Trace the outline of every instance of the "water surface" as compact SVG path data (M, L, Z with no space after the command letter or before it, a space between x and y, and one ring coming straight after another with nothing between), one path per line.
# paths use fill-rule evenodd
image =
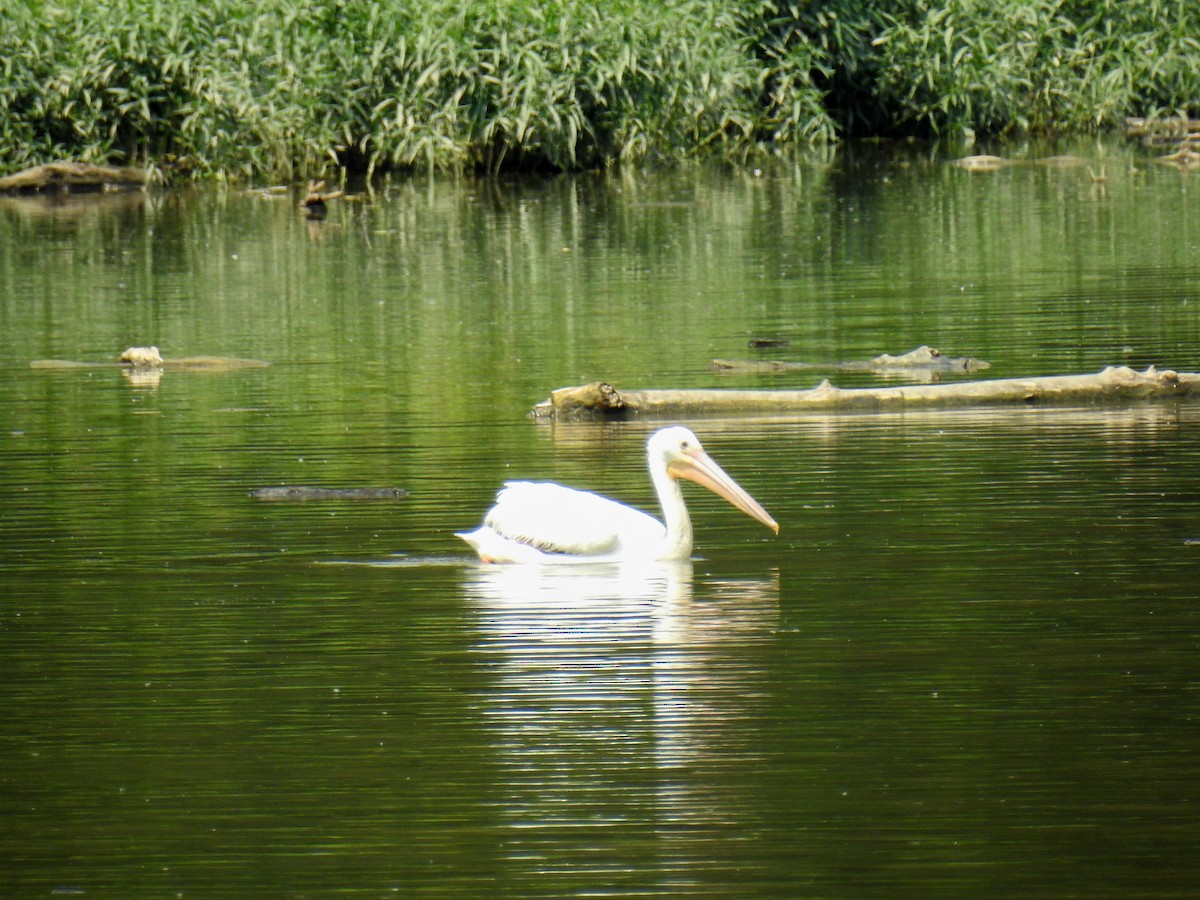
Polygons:
M860 148L744 171L702 169L511 182L417 180L383 185L372 200L334 206L327 222L307 223L289 200L220 190L83 202L0 201L0 667L0 868L13 896L422 895L438 896L1187 895L1197 880L1200 525L1200 408L1192 403L692 420L709 450L782 524L779 537L689 485L698 549L690 564L545 570L477 565L451 532L474 526L503 479L551 478L653 509L641 448L656 422L538 424L524 414L553 388L601 378L622 387L810 387L827 374L840 386L878 383L865 373L712 376L710 358L749 358L754 336L790 341L765 357L831 363L930 346L991 361L990 376L1077 373L1116 363L1200 371L1200 236L1193 181L1135 145L1004 148L1012 157L1077 152L1089 165L965 173L928 148ZM172 357L214 354L269 360L269 368L133 379L115 368L30 370L30 359L106 360L145 343ZM256 486L406 487L402 501L265 503L248 496Z

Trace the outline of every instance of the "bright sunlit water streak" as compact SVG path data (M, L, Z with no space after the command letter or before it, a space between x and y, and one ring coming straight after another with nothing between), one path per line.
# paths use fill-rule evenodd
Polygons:
M452 532L475 527L505 479L544 479L598 491L657 515L642 448L656 422L537 424L524 414L555 387L601 378L626 387L810 387L828 375L841 387L881 382L862 372L714 377L710 358L749 358L748 337L790 340L770 357L832 363L927 345L992 362L991 376L1088 371L1112 363L1200 370L1200 271L1191 181L1121 145L1058 148L1106 156L1110 182L1101 189L1079 171L1026 167L975 177L915 152L846 148L837 159L750 173L697 171L506 183L408 182L309 227L291 203L229 193L55 204L0 200L0 647L5 687L0 729L0 875L14 896L399 894L433 896L1186 895L1196 884L1200 614L1200 412L1194 404L933 411L689 421L716 460L782 524L777 537L698 487L684 486L697 540L693 563L544 571L480 565ZM166 374L139 384L115 369L31 371L30 358L105 360L138 343L156 343L167 356L218 354L270 360L270 369ZM249 491L269 485L407 488L402 501L259 502Z

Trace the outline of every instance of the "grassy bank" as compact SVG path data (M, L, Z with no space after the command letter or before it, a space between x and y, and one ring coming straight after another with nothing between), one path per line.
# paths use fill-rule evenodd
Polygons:
M301 177L339 165L370 172L385 169L572 169L607 165L624 159L675 159L707 152L739 158L764 146L831 141L849 133L920 134L954 131L1073 130L1109 127L1126 115L1195 114L1200 110L1200 17L1189 0L1058 2L1051 0L920 0L781 2L770 0L603 0L597 3L522 0L103 0L86 4L0 0L0 170L9 171L56 158L160 164L181 159L196 173L251 177Z

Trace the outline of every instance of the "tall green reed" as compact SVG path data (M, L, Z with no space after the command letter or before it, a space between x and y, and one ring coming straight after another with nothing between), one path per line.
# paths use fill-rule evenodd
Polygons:
M1126 116L1185 115L1200 110L1200 71L1195 64L1200 45L1200 13L1186 0L1156 0L1135 4L1111 0L950 0L940 6L892 11L874 42L879 55L877 95L899 128L925 128L937 132L963 127L991 133L1017 129L1050 131L1113 126Z
M264 0L254 4L237 0L99 0L86 8L14 5L17 14L0 20L0 46L7 72L0 99L5 122L0 162L6 169L60 154L87 159L184 159L203 172L290 176L344 163L371 171L384 167L451 169L568 168L605 165L622 159L677 158L700 152L743 153L765 134L775 141L830 139L834 131L806 74L809 57L783 48L772 57L773 73L749 49L744 20L715 0L679 0L665 4L641 0L594 4L561 0L485 0L410 2ZM772 80L767 107L762 102L765 81Z
M1195 113L1199 89L1197 15L1189 0L942 0L883 0L872 5L850 0L425 0L95 0L87 4L0 0L0 168L9 170L59 157L178 165L202 174L250 178L296 178L343 166L371 173L384 169L577 169L643 159L676 160L703 153L738 159L761 148L834 140L844 133L1104 127L1127 115Z

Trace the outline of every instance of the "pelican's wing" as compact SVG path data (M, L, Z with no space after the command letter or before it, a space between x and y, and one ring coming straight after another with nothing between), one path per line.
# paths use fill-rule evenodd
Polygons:
M508 482L498 495L496 503L483 523L502 537L534 547L544 552L586 556L599 556L616 551L620 546L661 539L664 527L645 513L592 493L571 489L552 483Z

